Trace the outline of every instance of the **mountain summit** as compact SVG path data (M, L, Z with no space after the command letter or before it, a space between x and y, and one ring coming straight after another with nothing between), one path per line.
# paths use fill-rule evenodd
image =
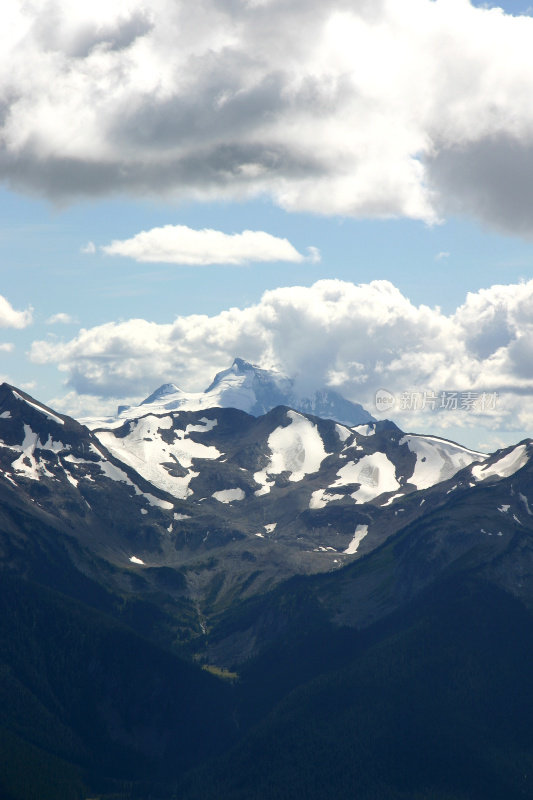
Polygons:
M332 419L343 424L354 426L374 422L375 418L359 404L345 399L339 393L327 388L318 389L310 397L301 396L295 391L293 379L276 370L268 370L236 357L230 367L218 373L205 391L196 393L184 392L172 383L165 383L137 406L119 406L116 419L135 419L150 413L160 414L172 410L196 411L213 407L234 408L256 416L261 416L277 406L284 405L301 412ZM82 420L92 428L102 421Z

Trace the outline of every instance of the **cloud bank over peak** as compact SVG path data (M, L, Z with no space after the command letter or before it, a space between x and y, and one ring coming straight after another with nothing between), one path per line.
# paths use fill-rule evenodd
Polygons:
M44 194L55 200L117 192L166 195L176 199L242 198L265 194L287 210L360 217L407 217L432 223L449 212L471 214L495 226L529 236L533 231L533 105L533 18L508 16L500 9L475 8L468 0L373 0L286 3L279 0L198 0L194 5L181 0L130 0L114 5L97 0L88 6L58 0L29 3L15 0L4 12L0 52L0 177L16 188Z
M408 394L429 392L496 393L501 398L497 408L487 409L490 425L533 428L533 413L523 402L523 394L533 391L533 281L512 286L495 286L470 294L454 314L446 315L437 308L413 304L388 280L359 285L338 280L322 280L309 287L286 287L265 292L259 303L245 308L232 308L213 316L201 315L182 316L165 325L138 319L109 323L80 331L76 337L66 341L49 340L33 342L30 356L35 363L55 364L68 375L67 386L77 394L105 398L142 398L163 382L173 382L188 391L203 391L215 373L227 367L236 354L265 368L275 366L295 378L298 392L304 394L328 385L375 413L374 399L377 389L388 389L398 400L396 413L405 412L407 426L416 420L416 406L401 408L400 398ZM450 415L441 424L462 423Z

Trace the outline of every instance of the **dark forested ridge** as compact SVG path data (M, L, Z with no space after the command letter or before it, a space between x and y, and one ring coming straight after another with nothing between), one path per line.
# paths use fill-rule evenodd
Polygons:
M480 798L524 798L533 793L533 683L533 617L516 598L482 581L464 577L435 586L406 607L363 631L335 627L322 615L295 620L266 650L241 667L238 681L221 680L157 647L105 616L48 590L2 576L1 648L2 656L1 748L3 763L0 796L14 800L33 798L131 797L260 799L299 797L313 798Z
M461 581L439 586L407 609L362 634L346 630L333 634L330 654L316 657L316 646L327 648L328 635L301 637L284 660L284 649L274 649L244 670L242 691L247 703L258 697L263 716L243 741L222 758L189 777L183 797L192 800L217 797L270 799L290 798L298 786L298 796L312 798L356 797L369 798L524 798L533 793L533 735L530 724L533 711L533 692L530 676L533 665L533 618L515 599L487 585ZM276 690L291 671L295 687L276 702ZM299 663L309 679L313 657L317 674L301 685L294 678L294 669Z

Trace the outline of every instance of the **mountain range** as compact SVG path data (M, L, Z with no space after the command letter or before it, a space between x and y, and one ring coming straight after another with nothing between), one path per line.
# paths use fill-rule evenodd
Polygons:
M530 732L533 607L533 443L530 439L488 455L436 437L403 432L391 421L376 421L360 407L324 393L315 395L312 414L303 401L287 405L292 385L286 378L237 360L196 400L167 384L134 408L122 408L113 420L92 420L89 428L5 383L0 388L0 674L0 795L7 800L96 797L219 798L349 797L372 798L513 798L532 796L533 737Z

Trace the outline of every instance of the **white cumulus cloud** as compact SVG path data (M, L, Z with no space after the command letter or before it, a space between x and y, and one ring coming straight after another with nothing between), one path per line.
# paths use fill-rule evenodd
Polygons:
M0 327L7 327L19 329L27 327L32 321L32 309L28 308L27 310L21 311L15 310L8 300L0 294Z
M499 8L476 8L467 0L364 0L235 2L231 0L168 0L74 3L68 0L12 1L4 11L0 42L0 177L16 188L37 191L56 199L121 192L199 199L269 196L287 210L366 217L402 216L433 222L450 212L471 214L505 230L533 234L533 18L506 14Z
M71 324L77 321L70 314L63 312L58 312L58 313L51 315L45 322L50 325L59 324Z
M250 262L280 261L301 262L305 259L286 238L279 238L265 232L245 230L241 233L227 234L220 231L209 229L195 230L183 225L166 225L141 232L126 240L116 240L101 249L109 255L118 255L128 257L140 262L158 262L197 266L212 264L229 264L238 265ZM316 260L318 251L310 247L312 260Z

